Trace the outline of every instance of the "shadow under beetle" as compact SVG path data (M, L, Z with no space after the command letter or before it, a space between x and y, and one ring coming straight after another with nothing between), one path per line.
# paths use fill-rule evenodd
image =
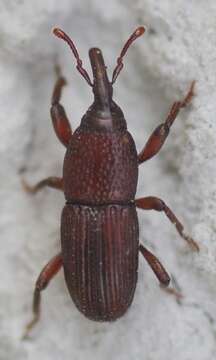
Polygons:
M60 103L62 88L66 83L58 68L58 78L54 89L52 98L51 115L54 129L58 138L67 149L64 161L62 178L50 177L41 181L33 187L23 182L27 191L34 193L46 186L63 190L66 198L66 203L62 213L61 226L61 238L62 252L51 259L41 272L36 283L33 302L34 319L28 324L25 336L39 319L40 311L41 292L58 271L63 267L67 286L72 299L77 307L87 318L97 321L112 321L122 316L128 309L133 299L137 281L138 255L140 251L156 275L160 283L165 287L169 285L170 277L160 262L152 253L139 243L139 234L136 207L146 210L163 211L176 228L181 237L196 251L200 249L193 239L185 235L182 225L168 206L160 199L153 196L135 199L138 174L138 166L158 153L169 133L170 128L181 109L191 101L195 82L192 82L189 90L183 101L174 102L165 121L154 130L142 151L138 154L132 137L127 130L127 126L122 110L113 100L113 85L123 67L123 58L132 42L144 33L144 27L138 27L125 44L117 60L117 64L113 72L112 81L109 81L101 50L97 48L91 48L89 54L93 75L93 83L84 68L74 43L62 30L55 28L54 34L68 43L77 61L77 69L92 88L94 96L94 101L83 117L77 130L73 134L63 106Z

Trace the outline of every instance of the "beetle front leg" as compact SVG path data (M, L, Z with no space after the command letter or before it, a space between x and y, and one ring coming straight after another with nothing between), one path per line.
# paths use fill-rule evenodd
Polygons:
M63 145L67 147L69 142L72 135L72 132L71 127L63 106L59 102L61 97L62 91L63 86L67 84L65 79L61 74L60 67L56 66L56 72L58 77L54 88L52 98L51 115L53 126L56 134L58 138L62 143Z
M58 177L49 177L47 178L42 180L33 186L29 185L23 178L22 180L22 184L25 191L29 193L34 194L36 193L45 187L49 187L63 191L63 179Z
M51 259L41 272L36 282L33 299L33 313L34 315L32 320L30 321L26 327L23 337L23 340L27 338L31 330L39 320L40 316L41 295L41 291L45 289L49 283L52 278L56 275L62 266L62 257L61 253Z
M190 237L184 233L184 228L180 221L177 218L170 208L165 204L163 200L159 199L160 198L149 196L151 197L148 197L137 199L135 201L136 206L141 209L146 210L152 210L161 211L165 213L165 214L168 218L175 226L180 236L188 243L192 250L199 251L199 247L197 243Z
M180 110L180 109L185 107L191 102L192 98L194 95L194 90L195 82L194 80L191 84L190 88L185 98L181 101L174 102L168 115L164 123L160 124L154 131L148 140L145 146L138 156L138 160L139 164L140 164L147 160L151 158L159 152L167 137L169 133L170 128L175 120Z

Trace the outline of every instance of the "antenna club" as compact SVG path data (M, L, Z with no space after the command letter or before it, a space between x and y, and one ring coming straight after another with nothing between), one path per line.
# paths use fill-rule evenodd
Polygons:
M54 28L53 30L53 34L58 37L61 38L63 38L65 34L64 33L61 29L57 28Z
M135 36L138 37L144 34L145 30L146 30L145 27L141 26L137 28L134 33Z

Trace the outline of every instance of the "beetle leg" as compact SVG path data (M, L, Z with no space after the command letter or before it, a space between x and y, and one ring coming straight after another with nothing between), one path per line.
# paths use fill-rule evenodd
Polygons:
M194 95L194 90L195 82L194 80L191 84L190 88L185 98L181 101L174 102L166 119L164 123L160 124L152 133L143 149L139 154L138 156L138 160L139 164L140 164L147 160L151 158L159 152L167 137L169 133L169 131L181 108L183 108L187 106L191 101Z
M184 228L180 221L177 218L170 208L165 204L163 200L159 199L160 198L149 196L151 197L146 197L138 199L135 200L135 203L138 208L145 210L152 210L161 211L165 213L165 214L168 218L175 226L180 236L188 243L192 250L199 251L199 247L197 243L190 237L184 233Z
M61 253L51 259L41 272L36 282L33 299L33 318L28 324L26 327L24 334L22 338L25 339L28 337L29 333L34 326L39 320L40 316L41 292L43 290L46 288L50 281L58 272L62 266L62 257Z
M70 139L72 135L72 132L71 127L63 106L59 103L61 97L62 91L63 86L67 84L65 79L61 74L60 67L56 66L57 79L53 92L52 97L51 116L54 129L56 134L58 138L62 143L63 145L67 147Z
M29 193L34 194L41 190L42 189L47 186L56 189L64 191L63 190L63 179L58 177L49 177L40 181L36 184L34 186L30 186L23 178L22 181L21 179L24 190L28 192Z
M164 285L160 285L163 291L164 291L168 294L173 295L176 299L176 301L180 304L181 304L181 300L184 298L183 294L174 288L168 287L169 288L162 286Z
M141 244L139 246L139 250L150 266L158 279L160 283L161 288L168 293L175 296L177 302L181 302L180 301L183 297L183 296L180 292L173 288L168 287L171 279L167 272L161 263L154 254L153 254Z
M168 274L163 266L160 262L156 257L155 255L154 255L141 244L139 245L139 249L142 254L152 269L158 279L160 283L163 287L167 287L168 286L170 282L170 278Z

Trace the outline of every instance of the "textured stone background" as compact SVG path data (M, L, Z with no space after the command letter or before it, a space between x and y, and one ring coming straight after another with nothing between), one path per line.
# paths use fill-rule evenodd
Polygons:
M85 0L81 2L68 0L54 1L0 0L0 151L0 207L1 253L0 270L1 274L0 291L0 360L35 360L39 358L45 360L75 359L114 360L213 360L216 352L216 307L215 303L216 247L216 181L215 100L216 71L216 1L158 0L110 1L106 4L98 0ZM125 67L115 85L115 99L123 109L139 151L151 132L165 117L172 102L184 95L192 78L197 80L196 95L192 106L179 116L161 153L151 161L140 167L138 196L155 195L163 198L184 222L187 229L199 243L201 251L199 255L192 254L163 214L139 212L141 228L140 240L145 242L160 258L167 269L173 276L185 297L181 305L159 289L157 281L146 263L140 257L139 280L133 305L125 317L112 324L99 324L88 321L73 306L66 289L61 271L43 294L42 319L27 341L20 341L25 324L31 318L31 305L34 282L44 264L59 251L59 220L64 201L62 193L47 189L33 198L24 193L20 184L20 169L26 167L25 177L31 183L50 175L60 176L64 149L56 138L52 128L49 114L50 98L54 82L54 62L57 57L68 80L68 86L64 92L63 100L73 128L77 127L81 117L92 101L90 90L75 68L74 58L66 45L51 35L51 28L56 25L60 26L72 36L77 45L86 68L90 71L87 53L90 46L101 46L109 71L113 68L122 45L132 31L140 24L147 25L148 31L130 50L125 61Z

